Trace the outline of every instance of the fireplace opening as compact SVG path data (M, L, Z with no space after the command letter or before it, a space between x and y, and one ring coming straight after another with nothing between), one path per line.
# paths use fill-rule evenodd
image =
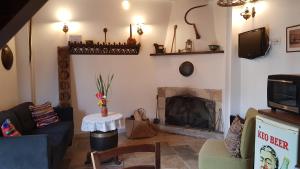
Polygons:
M190 96L175 96L171 97L167 97L166 99L165 116L165 124L181 126L187 127L198 128L204 129L215 130L215 102L213 101L198 97Z

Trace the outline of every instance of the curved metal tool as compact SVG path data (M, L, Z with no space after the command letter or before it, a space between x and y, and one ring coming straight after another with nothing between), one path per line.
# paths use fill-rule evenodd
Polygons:
M190 25L193 25L195 31L196 37L196 39L200 39L201 37L198 31L195 23L190 23L187 19L187 17L188 13L194 9L204 7L208 5L209 4L205 4L205 5L196 6L191 8L185 13L185 17L184 18L186 23Z

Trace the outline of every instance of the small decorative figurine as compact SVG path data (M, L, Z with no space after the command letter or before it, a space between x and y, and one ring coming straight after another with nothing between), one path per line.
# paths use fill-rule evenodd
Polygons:
M136 39L132 38L132 27L130 23L130 36L127 41L127 44L130 45L136 45Z
M188 52L192 52L193 47L193 43L191 39L188 39L186 42L185 51Z
M156 54L161 54L165 53L165 50L164 45L160 45L156 43L154 43L154 47L155 47Z

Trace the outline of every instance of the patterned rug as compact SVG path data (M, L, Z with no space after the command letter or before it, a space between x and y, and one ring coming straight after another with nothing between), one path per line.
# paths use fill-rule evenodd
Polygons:
M198 149L194 147L190 147L193 145L185 145L183 144L179 145L169 144L168 142L164 142L160 141L161 143L161 168L166 169L197 169L198 153ZM108 163L101 166L102 168L109 169L118 169L123 167L127 167L137 165L141 165L154 164L155 162L154 153L134 153L130 154L127 154L120 157L119 158L122 162L119 166L114 163ZM82 151L81 149L87 149L79 146L73 146L71 150L66 155L62 169L93 169L92 165L84 165L84 161L86 156L86 151ZM192 143L198 144L196 145L200 149L205 141L205 139L198 139ZM184 143L188 144L190 143L184 140L179 140L184 142ZM79 145L88 144L88 142L84 143L81 142ZM178 139L181 137L177 135ZM191 138L192 140L196 138ZM85 140L80 140L83 141Z

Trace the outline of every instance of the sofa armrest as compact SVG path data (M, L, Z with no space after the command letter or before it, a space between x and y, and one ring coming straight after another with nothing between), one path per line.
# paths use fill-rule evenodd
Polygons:
M48 140L47 135L25 135L27 136L8 137L4 137L0 138L0 162L1 166L0 168L11 169L49 169L50 167L49 160L50 154L48 146Z
M73 123L73 108L71 107L64 107L56 106L58 107L54 107L54 111L58 113L58 115L62 121L72 121Z

